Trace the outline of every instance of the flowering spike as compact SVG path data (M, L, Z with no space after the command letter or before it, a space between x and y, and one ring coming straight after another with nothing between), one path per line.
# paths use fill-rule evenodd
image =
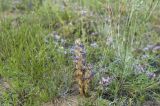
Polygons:
M82 44L80 39L77 39L75 42L75 46L74 50L75 56L74 58L76 71L75 72L75 78L79 86L79 89L80 95L85 96L88 94L89 84L93 75L94 75L91 71L91 65L86 65L86 53L84 45Z

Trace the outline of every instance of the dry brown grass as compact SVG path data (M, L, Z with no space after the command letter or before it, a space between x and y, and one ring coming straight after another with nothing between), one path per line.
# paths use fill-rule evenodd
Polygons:
M78 106L78 100L77 96L68 96L70 97L59 98L55 100L53 102L49 102L42 105L44 106Z

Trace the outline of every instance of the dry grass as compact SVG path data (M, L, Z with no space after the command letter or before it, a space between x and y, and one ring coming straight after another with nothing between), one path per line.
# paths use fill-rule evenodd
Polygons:
M78 106L78 100L77 96L68 96L70 97L59 98L55 100L53 102L49 102L42 105L44 106Z

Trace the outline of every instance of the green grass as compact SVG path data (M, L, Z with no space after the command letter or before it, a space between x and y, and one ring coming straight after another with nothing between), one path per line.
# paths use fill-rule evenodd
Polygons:
M144 102L149 100L154 101L160 101L160 97L159 78L150 79L143 74L137 75L133 75L134 71L134 65L140 63L147 63L147 61L139 58L135 58L133 54L133 49L142 48L148 44L152 44L160 41L159 32L154 29L154 26L160 25L160 21L158 17L160 16L159 10L160 8L159 0L124 0L120 1L114 0L65 0L67 1L59 0L55 1L51 0L46 0L42 3L38 0L34 0L30 4L30 0L25 0L15 5L5 0L0 0L0 9L1 13L0 18L0 74L3 78L10 86L8 90L3 89L0 93L0 105L6 106L15 105L38 106L43 103L54 99L66 93L71 87L74 82L73 79L74 67L70 52L70 47L74 45L74 40L77 38L81 38L87 50L87 62L94 64L94 71L98 73L94 77L92 84L91 89L97 96L97 101L86 101L85 105L88 106L96 105L103 106L107 101L107 103L120 106L125 104L127 106L141 106ZM107 87L102 89L98 89L100 78L108 74L116 79ZM54 40L53 35L55 31L61 38L58 43ZM89 45L95 41L98 45L97 49ZM108 96L104 99L103 94L99 92L107 92ZM149 71L153 71L156 69L149 66ZM150 58L154 57L154 53L150 53ZM113 39L109 44L109 38ZM61 41L62 39L66 42Z

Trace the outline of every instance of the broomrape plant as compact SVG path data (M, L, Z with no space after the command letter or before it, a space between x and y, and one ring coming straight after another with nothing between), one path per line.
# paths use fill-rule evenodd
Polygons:
M88 96L89 82L90 84L91 78L92 78L94 74L92 70L92 65L86 63L86 53L84 45L82 44L80 39L76 39L78 40L75 40L75 44L74 51L75 55L74 59L75 65L75 79L77 82L79 86L79 91L81 96Z

